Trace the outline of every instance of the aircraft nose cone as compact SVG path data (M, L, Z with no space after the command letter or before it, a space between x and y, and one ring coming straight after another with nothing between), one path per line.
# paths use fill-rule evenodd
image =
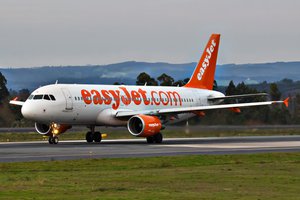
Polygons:
M33 115L32 113L32 109L30 109L30 106L26 103L25 102L21 109L21 112L24 117L24 118L28 119L32 119Z

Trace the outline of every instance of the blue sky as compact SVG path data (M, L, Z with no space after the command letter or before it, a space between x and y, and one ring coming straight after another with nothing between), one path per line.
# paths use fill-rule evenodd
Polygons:
M197 61L211 33L221 33L221 41L218 64L234 63L254 63L284 61L300 61L300 1L294 0L251 0L246 1L238 0L218 0L213 1L191 0L153 0L149 1L139 0L47 0L0 0L0 67L22 67L52 65L70 65L103 64L115 63L130 60L156 62L185 63Z

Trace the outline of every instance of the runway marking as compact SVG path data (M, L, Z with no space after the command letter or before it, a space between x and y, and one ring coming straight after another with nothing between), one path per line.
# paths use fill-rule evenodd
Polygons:
M226 144L228 143L209 144L179 144L161 145L166 147L170 147L197 148L220 148L224 149L239 148L263 148L282 147L300 147L300 141L291 141L287 142L265 142L245 143L234 143Z
M164 141L212 141L233 140L237 140L244 139L242 140L255 139L271 139L276 138L276 139L280 138L284 139L287 138L291 139L295 138L299 138L299 136L297 135L291 135L287 136L282 135L278 136L246 136L240 137L242 136L222 137L200 137L190 138L165 138ZM145 142L145 138L139 139L141 138L134 138L132 139L106 139L102 140L103 143L110 142ZM11 142L0 142L0 145L19 144L46 144L49 142L46 140L40 140L38 141L31 141ZM62 140L58 142L61 143L86 143L86 140ZM236 143L234 142L229 142L232 143ZM206 144L202 144L200 145L204 145Z

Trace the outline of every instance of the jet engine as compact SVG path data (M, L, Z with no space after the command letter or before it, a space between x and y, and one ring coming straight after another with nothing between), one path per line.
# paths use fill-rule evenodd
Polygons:
M158 133L159 133L162 128L162 126L161 122L159 118L155 116L141 115L135 115L128 120L127 127L129 131L133 136L140 137L147 137L152 136Z
M45 124L37 123L36 121L35 126L35 128L38 133L42 135L58 135L63 133L67 130L71 128L73 126L68 125L56 124L58 123Z

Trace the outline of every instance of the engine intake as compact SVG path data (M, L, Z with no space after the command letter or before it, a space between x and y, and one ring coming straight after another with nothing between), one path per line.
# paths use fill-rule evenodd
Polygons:
M67 130L71 128L71 126L69 125L64 125L53 123L49 124L43 124L35 122L35 128L38 133L42 135L58 135L63 133Z
M128 120L127 127L129 131L133 136L140 137L147 137L152 136L158 133L159 133L162 128L162 126L161 122L159 118L155 116L141 115L135 115Z

